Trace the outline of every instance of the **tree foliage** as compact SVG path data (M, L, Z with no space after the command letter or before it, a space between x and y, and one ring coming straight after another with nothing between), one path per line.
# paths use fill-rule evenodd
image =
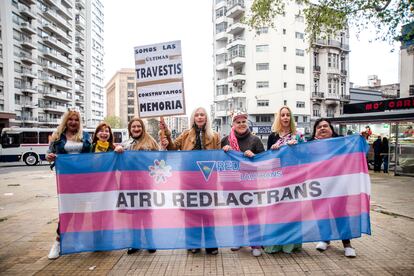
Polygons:
M306 21L306 32L310 43L312 43L319 37L324 37L338 33L338 31L347 29L348 26L354 27L358 34L368 28L375 30L374 39L385 41L391 43L398 37L401 32L401 26L413 21L414 9L414 0L313 0L254 0L249 12L244 20L249 26L255 29L266 26L274 27L274 19L284 14L286 5L293 4L293 2L301 4L303 8L302 11Z
M123 127L121 122L121 118L117 116L113 115L112 116L108 116L104 118L104 121L108 123L111 127L112 128L121 128Z

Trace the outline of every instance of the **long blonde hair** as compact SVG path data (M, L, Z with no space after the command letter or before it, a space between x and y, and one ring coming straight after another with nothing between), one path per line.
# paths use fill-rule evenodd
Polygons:
M296 133L296 128L293 113L292 115L291 109L287 106L283 106L279 109L278 113L275 114L275 121L273 122L272 129L273 132L279 133L282 131L281 118L281 112L283 109L287 109L289 111L290 117L290 130L292 134L295 133Z
M197 107L199 108L194 109L191 115L190 120L190 129L194 128L195 122L195 113L200 109L205 113L206 117L206 122L204 127L205 137L209 139L213 139L214 135L214 132L211 126L211 121L209 116L205 108L201 107Z
M159 150L159 146L155 139L149 134L147 133L145 125L142 119L138 118L139 117L134 117L129 121L128 125L128 129L129 137L130 137L134 139L132 136L131 128L133 122L137 121L141 124L142 128L142 132L141 136L137 139L136 140L135 138L136 142L133 147L132 150Z
M55 141L59 139L62 134L65 133L66 129L67 126L66 126L69 119L72 115L76 115L78 117L79 121L79 126L78 130L74 136L75 140L78 142L80 142L83 136L82 118L81 117L80 112L76 110L67 110L62 116L61 121L57 129L53 134L51 138L51 141Z

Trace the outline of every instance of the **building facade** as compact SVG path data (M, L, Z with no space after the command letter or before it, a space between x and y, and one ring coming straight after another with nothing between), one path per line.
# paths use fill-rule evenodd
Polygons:
M61 115L71 106L77 106L81 112L85 125L92 127L103 119L103 6L100 0L6 0L0 2L0 47L1 51L0 64L0 119L4 125L28 127L54 127L58 125ZM94 61L95 56L100 62Z
M120 69L109 81L105 87L107 102L106 106L107 108L107 116L116 116L121 118L121 123L122 127L126 127L130 119L138 115L136 94L135 69Z
M414 96L414 22L406 25L402 27L402 33L400 53L400 70L399 74L400 78L400 95L402 98Z
M299 130L306 133L310 132L311 120L323 116L333 116L340 113L340 107L344 101L349 101L348 55L349 51L347 32L341 33L338 38L319 40L310 51L307 50L309 45L305 38L305 24L301 6L293 3L285 7L285 14L276 18L275 23L276 29L267 27L252 31L241 20L252 4L253 0L213 0L214 41L214 81L215 85L214 102L212 109L215 129L220 131L223 135L229 133L231 122L231 113L238 110L248 112L250 125L262 138L266 138L269 133L276 111L285 104L291 108Z

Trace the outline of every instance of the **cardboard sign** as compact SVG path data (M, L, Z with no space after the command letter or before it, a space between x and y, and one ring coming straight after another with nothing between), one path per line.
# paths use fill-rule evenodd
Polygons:
M181 115L185 114L185 102L183 80L183 71L181 49L181 41L168 42L150 45L140 46L134 48L135 56L135 63L137 87L138 106L138 110L140 118L176 115Z

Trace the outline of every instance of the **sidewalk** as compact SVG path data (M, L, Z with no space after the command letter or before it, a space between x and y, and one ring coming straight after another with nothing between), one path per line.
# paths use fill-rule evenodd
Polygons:
M414 275L414 204L411 200L414 196L414 178L386 176L382 174L372 174L372 210L371 215L372 235L353 240L352 245L356 248L357 256L354 260L344 257L341 242L333 242L328 250L323 253L316 251L314 243L305 244L301 253L287 254L280 253L272 255L265 254L257 258L251 256L249 249L245 248L237 252L233 252L229 249L220 249L220 253L216 256L201 254L187 254L187 250L176 250L158 251L154 254L143 251L133 255L127 255L125 250L109 252L84 253L64 256L54 261L47 260L47 255L54 238L57 219L57 202L54 175L46 168L38 167L32 171L22 172L9 172L0 174L0 275L7 275L140 275L305 275Z

